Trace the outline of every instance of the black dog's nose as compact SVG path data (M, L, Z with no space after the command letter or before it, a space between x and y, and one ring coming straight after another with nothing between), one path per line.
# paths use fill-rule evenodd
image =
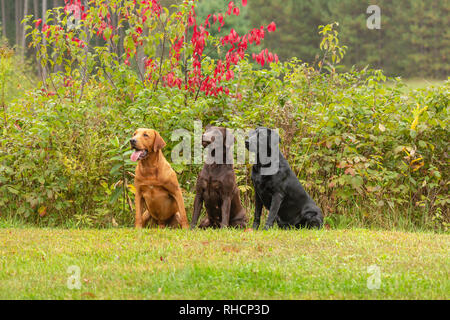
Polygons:
M131 140L130 138L130 143L133 147L135 145L137 141L135 141L137 140L133 138Z

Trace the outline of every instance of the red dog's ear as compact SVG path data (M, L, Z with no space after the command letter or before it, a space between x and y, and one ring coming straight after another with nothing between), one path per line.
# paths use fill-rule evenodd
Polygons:
M166 146L166 144L164 140L162 138L159 133L155 131L155 138L153 148L155 153L156 152L159 150L160 150Z

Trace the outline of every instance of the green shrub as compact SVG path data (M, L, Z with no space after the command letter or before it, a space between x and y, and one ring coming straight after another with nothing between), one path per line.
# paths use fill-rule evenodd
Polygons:
M387 80L381 71L365 70L339 74L335 73L323 75L304 64L294 61L274 67L271 71L252 72L249 66L243 66L240 77L247 80L240 83L244 98L229 115L232 124L254 127L259 124L281 129L283 152L302 183L319 203L327 215L329 224L337 224L350 219L350 225L390 227L401 227L448 228L449 218L448 174L449 104L449 82L440 87L433 87L406 93L402 89L403 83L397 78L395 87L388 87L383 83Z
M168 143L165 154L168 159L176 142L169 141L172 131L179 128L193 129L193 120L225 125L231 128L250 128L260 125L281 129L283 152L305 187L323 209L331 225L346 225L435 229L448 227L448 121L449 82L441 87L434 87L405 94L400 79L394 87L383 86L384 77L380 72L367 70L342 74L319 74L307 66L295 61L266 70L255 70L244 62L239 67L240 75L233 85L241 87L242 99L226 98L219 102L211 98L201 98L185 107L179 89L164 89L155 93L141 88L132 101L122 92L126 87L114 89L94 83L86 88L87 95L80 104L69 99L43 95L40 91L30 92L26 99L10 106L7 130L1 136L0 199L2 216L14 216L28 222L49 225L108 226L112 224L131 225L133 220L132 207L133 198L132 175L135 166L129 159L128 139L136 127L152 127L159 131ZM192 209L192 201L199 165L174 165L184 192L189 213ZM249 165L236 167L244 203L251 215L252 197ZM424 105L429 107L420 113Z

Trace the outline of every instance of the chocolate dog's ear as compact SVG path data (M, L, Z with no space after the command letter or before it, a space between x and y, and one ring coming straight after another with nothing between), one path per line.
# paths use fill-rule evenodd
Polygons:
M229 128L224 128L224 144L226 148L228 148L232 146L236 141L236 139L232 131L233 130L227 129Z
M232 144L234 143L234 135L233 135L231 130L227 128L223 127L219 127L219 130L222 136L223 141L223 145L226 147L228 147Z
M153 147L154 152L158 152L156 151L160 150L166 146L166 144L165 142L157 131L155 131L155 138L154 142Z

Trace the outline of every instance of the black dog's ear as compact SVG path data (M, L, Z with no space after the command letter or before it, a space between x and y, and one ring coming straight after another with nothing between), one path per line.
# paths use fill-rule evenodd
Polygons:
M267 142L268 154L271 155L272 149L272 138L276 145L276 149L275 150L278 148L281 141L281 139L277 131L272 129L266 129L267 135Z
M281 138L277 131L273 130L271 130L275 136L276 137L278 138L278 143L281 143Z
M269 142L271 138L272 139L273 136L274 138L279 143L281 142L281 138L277 131L273 129L266 129L268 133L268 136Z

